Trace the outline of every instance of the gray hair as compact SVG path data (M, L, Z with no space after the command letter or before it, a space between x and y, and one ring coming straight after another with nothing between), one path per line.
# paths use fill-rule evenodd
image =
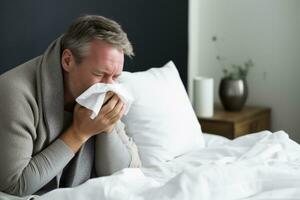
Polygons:
M130 42L127 37L127 35L122 29L120 25L116 22L110 19L106 18L102 16L92 15L86 15L78 18L71 24L67 31L62 38L61 43L61 47L62 51L65 49L69 49L74 55L76 63L81 63L82 59L87 55L90 45L90 44L93 39L97 39L102 40L112 45L118 49L123 51L125 55L129 56L131 58L134 54L132 46Z

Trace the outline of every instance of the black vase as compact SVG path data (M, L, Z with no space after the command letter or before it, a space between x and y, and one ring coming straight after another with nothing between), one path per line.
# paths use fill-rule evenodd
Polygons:
M220 83L219 90L219 94L221 102L225 110L232 111L239 111L242 109L246 102L248 95L248 88L247 83L245 79L233 79L223 78Z

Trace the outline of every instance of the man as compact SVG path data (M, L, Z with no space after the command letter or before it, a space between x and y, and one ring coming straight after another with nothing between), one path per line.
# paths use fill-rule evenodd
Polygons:
M126 167L137 167L141 165L136 146L131 139L124 133L124 126L120 121L124 111L124 105L117 95L110 92L106 94L105 102L98 115L94 120L90 119L91 111L75 103L75 99L90 86L96 83L114 83L116 79L122 72L125 54L129 56L133 55L132 47L126 34L116 22L100 16L83 16L74 21L66 33L51 44L43 55L33 59L0 76L0 149L0 191L14 195L23 196L35 193L39 194L58 187L69 187L79 185L91 177L107 175Z

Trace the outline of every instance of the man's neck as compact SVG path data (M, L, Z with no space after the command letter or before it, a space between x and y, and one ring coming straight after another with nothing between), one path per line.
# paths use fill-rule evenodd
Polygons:
M64 88L64 110L71 112L73 112L74 107L75 107L76 102L75 100L72 96L67 89L68 88Z
M73 112L74 108L76 102L74 100L73 102L67 103L64 104L64 110L69 112Z
M63 72L64 88L64 110L71 112L73 112L75 104L76 104L74 97L71 95L70 90L68 84L66 80L67 78L67 74L66 76L65 71L63 71L64 73Z

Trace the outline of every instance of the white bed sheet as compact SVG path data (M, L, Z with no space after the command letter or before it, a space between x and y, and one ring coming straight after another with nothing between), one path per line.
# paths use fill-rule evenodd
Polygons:
M225 137L209 133L204 133L203 131L203 137L205 141L205 146L208 147L213 147L222 145L230 141L231 140Z
M158 166L138 169L125 169L118 172L111 176L92 179L77 187L54 190L38 198L39 200L52 199L58 200L63 199L82 200L97 199L102 200L106 199L115 200L119 199L146 200L153 200L157 199L162 200L176 199L181 200L193 200L244 199L250 200L255 199L300 199L300 145L289 139L287 134L282 131L274 133L264 131L262 132L241 137L234 140L225 142L221 145L213 145L196 152L191 152L166 163L162 163Z

